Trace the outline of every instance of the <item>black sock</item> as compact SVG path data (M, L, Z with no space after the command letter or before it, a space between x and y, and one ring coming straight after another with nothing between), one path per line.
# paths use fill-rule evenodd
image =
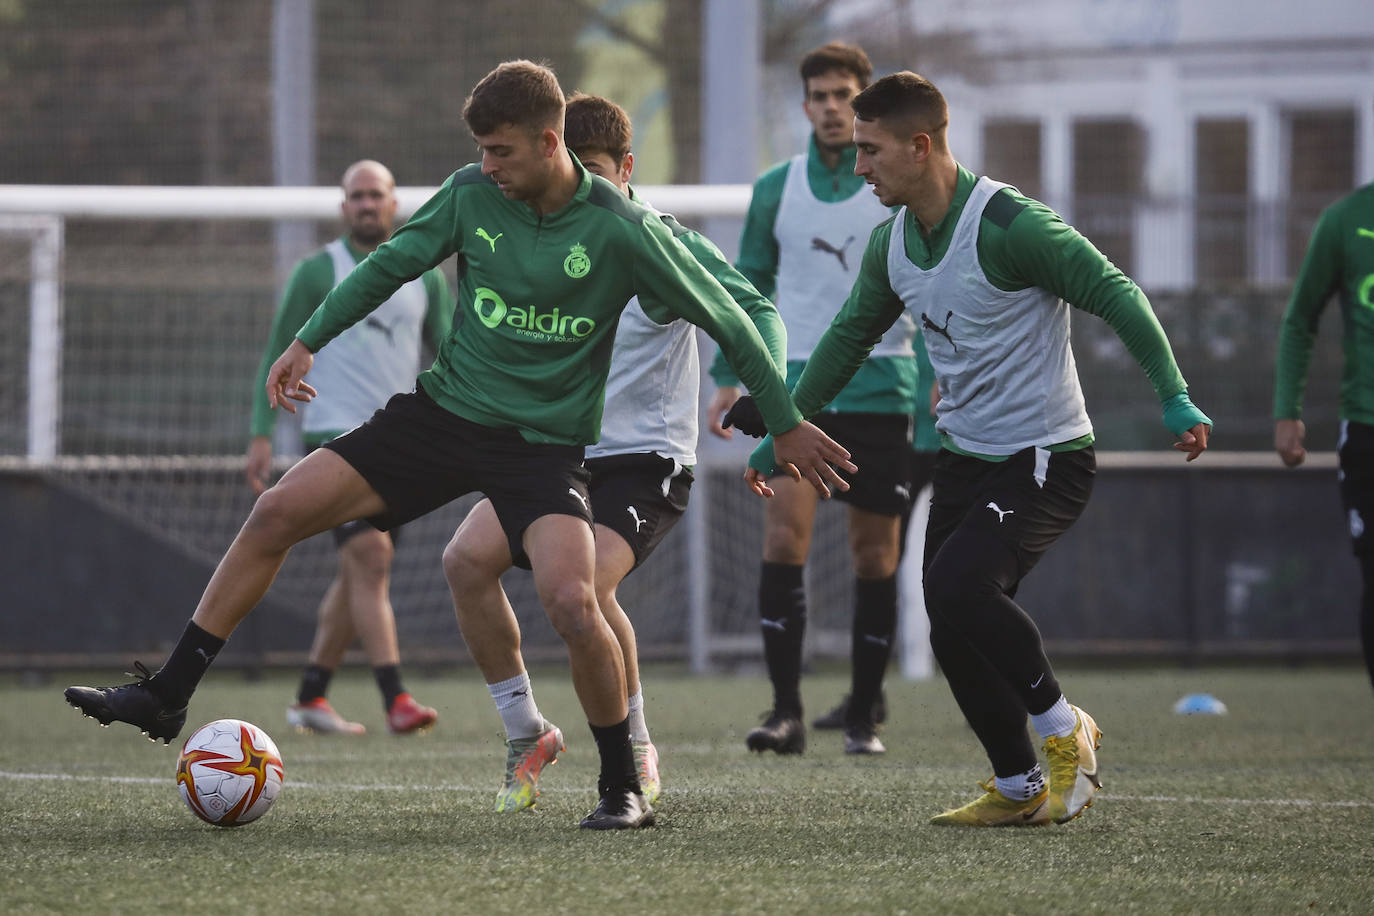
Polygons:
M389 711L396 698L405 691L402 683L398 664L378 666L374 668L374 677L384 699L384 709Z
M898 597L897 579L895 575L880 579L855 578L855 609L851 647L852 673L851 699L845 720L855 723L870 722L873 708L879 697L895 634Z
M765 659L774 691L774 711L801 717L802 708L799 687L807 609L802 566L764 561L760 567L759 604Z
M212 635L189 620L185 631L160 670L147 682L147 686L169 706L179 709L186 706L210 664L225 644L226 640Z
M297 704L304 704L325 696L332 678L333 670L317 665L310 664L304 669L297 695Z
M627 788L639 793L641 789L634 759L628 718L614 725L601 727L589 724L600 755L601 767L598 783L598 792L603 795L611 789Z

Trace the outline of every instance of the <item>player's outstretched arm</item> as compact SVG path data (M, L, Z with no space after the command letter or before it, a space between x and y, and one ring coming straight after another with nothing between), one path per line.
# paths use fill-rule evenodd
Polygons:
M280 406L293 414L297 408L290 401L310 402L316 395L316 390L302 379L313 365L313 354L299 339L295 339L272 365L267 374L266 389L269 407L273 408Z

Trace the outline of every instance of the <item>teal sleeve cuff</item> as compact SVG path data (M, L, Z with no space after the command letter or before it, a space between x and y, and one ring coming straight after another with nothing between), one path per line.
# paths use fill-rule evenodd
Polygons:
M748 466L767 477L773 476L776 472L776 464L773 435L765 436L751 454L748 461Z
M1174 435L1179 435L1200 423L1213 426L1212 420L1192 403L1186 389L1164 401L1162 406L1164 424Z

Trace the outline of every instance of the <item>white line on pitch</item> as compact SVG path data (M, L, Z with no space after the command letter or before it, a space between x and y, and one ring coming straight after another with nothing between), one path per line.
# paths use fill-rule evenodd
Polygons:
M1105 800L1143 803L1192 804L1210 804L1228 806L1284 806L1318 808L1374 808L1374 801L1358 800L1341 800L1327 801L1282 798L1258 799L1120 795L1104 793L1099 797ZM306 789L356 791L484 792L490 789L488 785L476 786L457 784L431 785L407 784L357 784L302 782L289 780L285 784L292 789ZM172 781L164 777L132 777L0 771L0 779L43 781L68 781L158 785ZM737 792L736 788L676 788L668 790L673 794L724 794ZM585 794L586 788L541 786L542 791Z
M1196 797L1142 796L1107 794L1100 796L1105 799L1133 802L1204 804L1210 804L1244 806L1264 806L1326 807L1343 808L1367 808L1374 807L1374 801L1324 801L1278 798L1266 799L1210 798Z

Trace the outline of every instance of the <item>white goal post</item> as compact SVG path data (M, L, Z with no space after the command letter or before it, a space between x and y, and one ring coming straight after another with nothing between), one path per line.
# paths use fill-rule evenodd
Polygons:
M61 327L61 269L64 223L61 215L50 212L12 212L0 207L0 235L18 236L28 240L30 248L29 284L28 413L26 437L28 458L34 462L56 458L60 383Z
M117 220L165 219L243 219L328 220L338 218L341 199L338 187L211 186L118 186L0 185L0 213ZM658 209L685 217L743 217L749 199L750 185L644 185L635 189ZM407 217L438 190L434 187L401 186L395 189L401 217Z

